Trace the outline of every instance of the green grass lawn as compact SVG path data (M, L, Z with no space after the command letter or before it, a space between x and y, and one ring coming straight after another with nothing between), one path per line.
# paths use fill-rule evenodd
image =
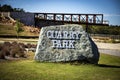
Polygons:
M43 63L34 61L33 58L34 54L33 53L29 53L33 56L30 56L30 58L26 60L20 60L12 61L4 60L0 61L0 80L120 80L120 57L118 57L102 54L101 55L99 63L99 65L84 64L80 64L76 65L68 63Z

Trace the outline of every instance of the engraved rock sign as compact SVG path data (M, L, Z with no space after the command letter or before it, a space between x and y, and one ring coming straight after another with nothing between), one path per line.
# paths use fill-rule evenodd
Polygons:
M99 54L97 46L95 44L88 35L83 29L83 27L79 25L71 24L69 25L61 25L51 26L43 27L41 30L38 43L37 46L36 52L35 55L35 60L39 61L50 62L64 62L68 61L66 62L73 61L78 61L83 62L81 61L86 61L90 63L97 64L99 60Z

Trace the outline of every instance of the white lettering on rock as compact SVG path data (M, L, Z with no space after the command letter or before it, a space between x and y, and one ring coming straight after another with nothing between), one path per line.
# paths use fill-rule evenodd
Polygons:
M70 49L74 49L75 48L74 45L75 40L52 40L53 44L52 48L53 47L54 48L58 48L62 49L63 48Z
M47 37L52 40L53 46L51 47L56 48L62 48L60 49L64 48L69 49L74 49L75 47L75 40L81 39L80 38L80 32L78 31L58 31L50 30L48 31L47 32Z
M47 37L49 38L53 38L53 32L55 31L49 31L51 30L47 31Z

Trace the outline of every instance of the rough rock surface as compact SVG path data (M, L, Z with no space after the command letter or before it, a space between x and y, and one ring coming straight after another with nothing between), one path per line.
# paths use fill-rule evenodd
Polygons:
M82 26L73 24L71 26L71 24L69 25L60 25L45 27L42 28L40 33L39 40L37 45L36 54L35 52L35 57L34 57L36 61L49 62L63 62L76 61L83 62L81 61L86 61L90 63L97 64L99 60L99 54L97 46L95 44L88 35L83 29ZM55 33L55 32L54 33L53 37L50 32L49 34L49 31L57 31L60 32L62 32L60 36L59 33L56 32L56 34ZM57 44L53 44L53 43L57 43L53 41L56 40L57 40L61 41L57 47ZM72 40L75 42L68 42L68 44L66 45L67 42L63 42L65 41L69 41ZM65 32L63 31L69 32L64 34L68 34L67 35L67 38L63 33ZM71 45L68 47L67 47L70 43ZM56 35L57 33L57 37L54 36ZM71 35L71 34L73 34L72 38ZM77 34L78 34L78 36L74 35ZM72 32L73 32L73 33L69 33ZM79 32L77 33L74 32ZM78 37L79 39L76 38ZM62 46L64 47L61 47Z

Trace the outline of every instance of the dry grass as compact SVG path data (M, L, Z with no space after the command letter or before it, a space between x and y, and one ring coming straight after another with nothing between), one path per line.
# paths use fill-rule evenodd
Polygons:
M10 24L6 25L8 24L4 25L6 24L0 24L0 35L16 35L16 32L13 26L13 25Z
M11 24L0 24L0 35L17 35L17 34L13 25ZM32 31L34 28L29 26L24 26L22 27L23 31L19 33L19 36L39 36L39 31L39 29L36 29L35 27L35 30L38 30L37 32L30 32L30 28Z

